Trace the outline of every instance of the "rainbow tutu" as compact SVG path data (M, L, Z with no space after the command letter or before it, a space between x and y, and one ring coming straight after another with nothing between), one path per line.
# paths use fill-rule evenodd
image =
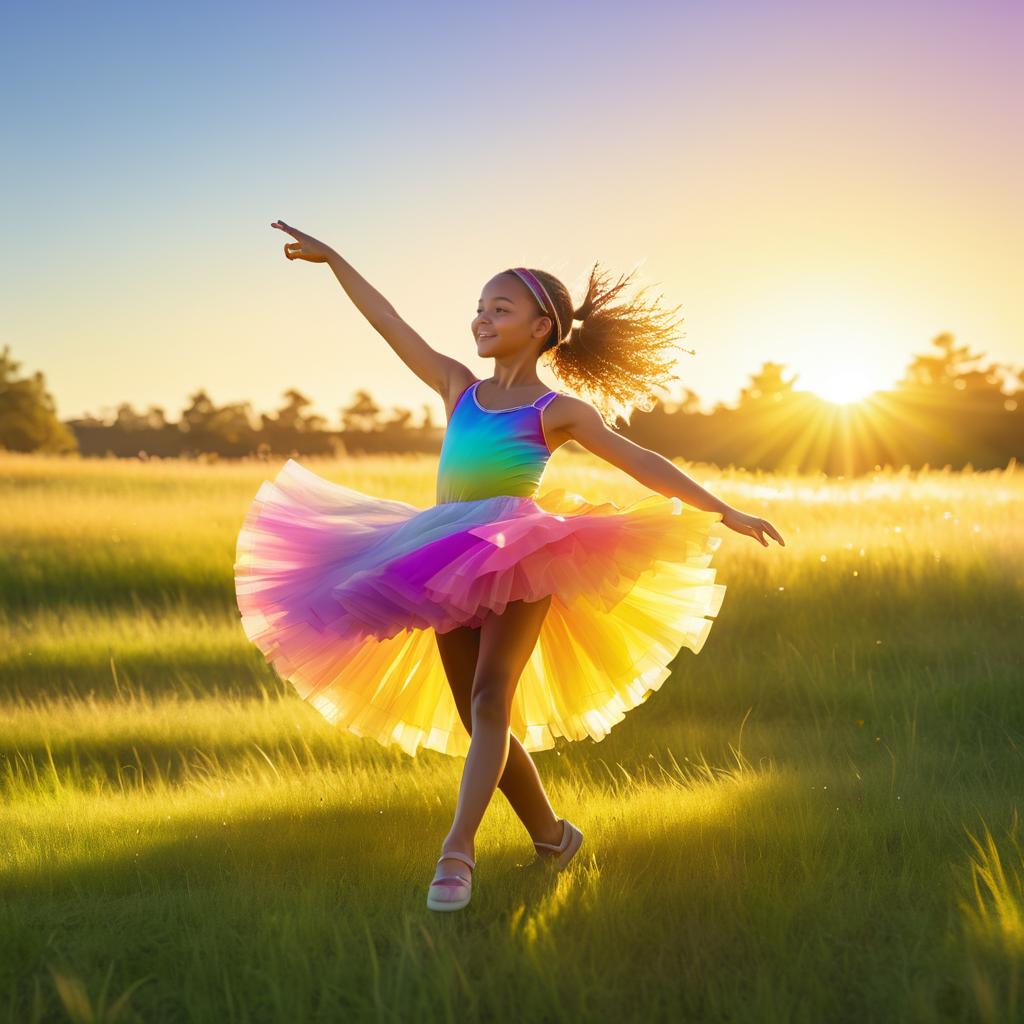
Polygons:
M553 597L534 650L519 680L512 707L511 730L528 751L552 748L557 738L601 740L630 711L657 690L670 673L668 665L683 647L699 654L726 594L709 562L722 540L709 533L722 514L694 509L678 499L653 494L626 505L594 504L562 488L531 497L505 495L420 507L371 495L325 479L289 458L274 480L262 483L239 531L235 569L236 596L244 631L278 673L329 721L355 734L398 746L413 756L423 747L458 757L467 754L470 738L459 716L433 635L463 626L478 627L489 614L501 614L509 602Z

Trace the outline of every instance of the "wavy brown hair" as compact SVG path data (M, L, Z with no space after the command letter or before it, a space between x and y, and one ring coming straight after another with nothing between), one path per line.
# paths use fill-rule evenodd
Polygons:
M621 418L627 423L636 407L650 412L658 398L656 388L667 389L668 382L680 378L671 371L680 347L674 343L683 335L676 331L683 318L674 319L678 306L668 310L660 308L659 299L646 303L643 290L634 297L614 302L633 276L632 272L609 285L609 274L599 271L597 263L593 264L585 296L579 307L575 307L567 287L555 276L543 270L528 268L542 282L556 308L564 336L558 339L555 325L540 351L558 378L577 394L590 400L605 420L613 425ZM539 315L547 315L538 307Z

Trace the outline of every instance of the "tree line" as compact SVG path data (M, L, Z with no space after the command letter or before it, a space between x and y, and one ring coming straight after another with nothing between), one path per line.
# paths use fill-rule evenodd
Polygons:
M620 433L668 458L769 471L818 472L852 477L884 466L999 469L1021 458L1024 445L1024 403L1019 395L1024 383L1021 371L999 363L980 365L985 353L973 353L945 332L933 339L931 352L914 356L897 385L844 407L795 388L797 376L785 377L785 364L765 361L733 404L718 403L710 413L700 412L698 395L687 388L679 400L657 402L651 411L636 410ZM8 345L0 356L0 449L96 457L237 459L392 452L439 452L445 425L434 421L428 404L415 424L412 411L396 405L385 411L366 390L355 390L351 402L340 409L336 428L310 410L312 399L293 389L285 391L280 409L257 414L248 401L218 406L203 389L196 391L175 421L158 405L139 412L128 402L118 405L112 416L60 420L41 371L22 377Z

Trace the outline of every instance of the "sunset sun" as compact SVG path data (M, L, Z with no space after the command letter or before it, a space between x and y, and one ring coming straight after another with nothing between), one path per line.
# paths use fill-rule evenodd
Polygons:
M879 382L866 372L855 367L838 367L825 371L800 372L798 385L826 401L839 405L846 405L864 400L881 386Z

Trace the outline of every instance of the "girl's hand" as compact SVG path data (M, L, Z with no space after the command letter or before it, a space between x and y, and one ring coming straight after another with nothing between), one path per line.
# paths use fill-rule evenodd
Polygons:
M316 263L325 263L333 251L331 247L313 237L298 230L279 220L272 223L271 226L284 231L296 239L296 242L284 244L284 253L289 260L300 259Z
M781 536L771 523L764 519L745 514L734 508L729 508L723 515L722 521L724 525L738 533L753 537L759 541L763 546L769 546L764 537L765 532L784 547L785 543Z

